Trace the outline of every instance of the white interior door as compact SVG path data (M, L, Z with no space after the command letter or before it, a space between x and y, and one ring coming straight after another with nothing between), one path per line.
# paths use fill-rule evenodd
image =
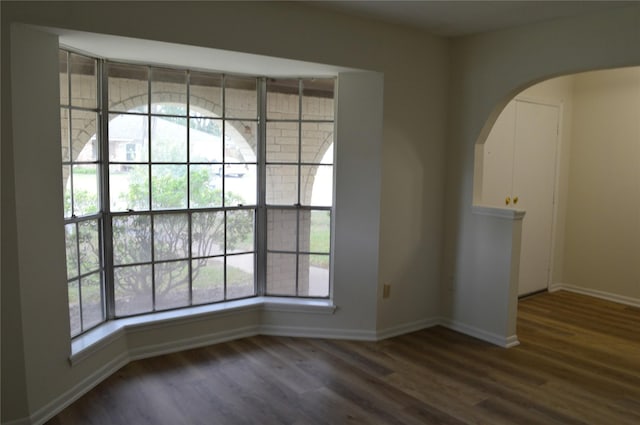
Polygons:
M516 110L513 167L513 185L512 198L517 200L515 207L526 211L523 223L519 279L519 296L548 289L551 257L556 158L559 117L559 106L517 100L515 104Z

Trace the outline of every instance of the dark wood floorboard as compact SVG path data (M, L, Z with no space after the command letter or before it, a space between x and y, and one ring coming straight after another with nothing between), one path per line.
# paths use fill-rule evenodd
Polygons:
M259 424L264 425L409 424L464 424L635 425L640 423L640 309L562 291L551 294L541 294L519 301L518 334L521 344L511 349L502 349L441 327L437 327L378 342L364 342L260 336L130 363L48 422L49 425L222 425Z

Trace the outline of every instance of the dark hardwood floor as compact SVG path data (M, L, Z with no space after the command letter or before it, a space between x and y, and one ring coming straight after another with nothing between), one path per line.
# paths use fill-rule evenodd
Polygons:
M609 425L640 424L640 309L562 291L551 294L542 294L520 301L517 332L522 345L509 349L502 349L440 327L425 330L375 343L260 336L135 362L129 364L51 420L48 424L160 425L311 424L586 424Z

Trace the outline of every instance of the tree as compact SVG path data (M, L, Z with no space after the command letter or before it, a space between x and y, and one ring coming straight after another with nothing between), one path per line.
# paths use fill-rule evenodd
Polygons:
M191 213L191 222L187 213L178 212L154 214L153 232L149 215L136 213L114 220L114 258L117 264L133 264L151 261L151 250L155 261L167 261L156 265L155 291L156 305L160 308L168 308L186 305L188 300L189 279L196 279L207 268L207 258L213 255L220 255L233 250L249 243L253 246L253 230L253 210L238 210L228 211L204 209L200 212ZM129 273L123 272L118 274L116 293L119 302L132 305L123 308L129 313L150 309L151 284L150 268L132 266ZM186 167L179 166L152 177L152 201L154 208L178 208L186 205ZM194 168L190 174L190 207L195 208L222 207L222 191L211 184L213 177L207 170ZM133 179L126 197L129 205L138 205L146 200L140 198L148 193L143 179ZM242 198L232 193L226 193L225 205L231 206L240 205L244 202ZM190 250L193 260L188 262ZM189 232L192 239L189 245Z
M207 257L224 254L238 249L253 251L253 209L225 211L211 208L222 207L222 191L212 184L214 177L210 169L192 166L189 183L190 191L190 207L203 210L192 212L190 221L188 212L157 213L153 215L153 223L150 215L140 211L142 205L148 205L149 188L145 177L132 172L128 189L125 195L127 203L134 210L130 214L113 216L112 225L115 287L117 315L126 315L152 310L152 289L151 268L148 264L152 259L156 262L155 297L157 309L162 309L188 305L189 282L207 271ZM152 177L152 202L155 210L186 208L187 188L186 166L177 166ZM78 191L75 195L76 210L96 204L95 195ZM225 206L243 205L244 199L233 193L227 192L224 201ZM93 243L98 241L97 231ZM191 233L191 245L188 241ZM190 254L193 260L189 261Z

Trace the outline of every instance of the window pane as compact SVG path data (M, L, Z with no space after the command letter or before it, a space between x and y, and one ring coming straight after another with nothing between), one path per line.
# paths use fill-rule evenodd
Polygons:
M95 112L89 111L83 111L76 109L71 109L71 143L74 161L96 161L98 158L98 144L96 141L96 134L98 131L98 116Z
M224 123L224 142L225 156L224 161L228 163L237 162L256 162L257 130L257 122L245 120L226 120Z
M271 209L267 211L267 247L269 250L288 251L296 251L297 214L297 210L279 210Z
M82 162L97 161L99 154L99 147L97 141L97 114L91 111L71 110L71 131L72 137L71 141L72 145L72 160Z
M246 252L253 251L255 246L254 239L254 210L235 210L233 211L227 211L226 232L227 253L232 252Z
M192 233L192 256L197 257L220 255L224 254L224 231L225 227L224 218L224 212L213 212L193 213L191 229Z
M70 144L69 121L69 113L68 109L61 108L60 112L61 122L61 138L62 160L64 162L71 162L70 149Z
M153 209L184 209L187 205L187 165L152 165L152 203Z
M153 222L154 242L154 260L158 261L188 258L189 252L188 221L188 214L161 214L154 216Z
M266 291L268 295L285 295L296 296L296 254L283 254L269 253L267 257L267 286Z
M61 50L59 52L59 65L60 93L60 105L69 105L69 95L68 91L69 87L68 82L68 52Z
M187 110L186 101L187 103L187 75L186 71L156 68L151 68L151 112L155 114L186 116Z
M334 91L335 79L305 79L303 81L302 120L334 120Z
M76 233L76 223L65 224L65 234L66 254L67 274L67 278L70 279L77 277L79 273L78 270L78 255Z
M99 211L99 182L98 169L97 165L73 165L73 182L74 214L77 216L82 216L94 214Z
M299 124L290 122L268 122L266 130L266 156L267 162L286 162L297 163L299 160Z
M269 79L267 82L267 119L299 119L299 79Z
M257 79L244 77L225 77L225 116L228 118L242 118L257 119Z
M115 265L130 264L146 262L151 261L151 232L150 217L143 215L131 215L120 217L113 217L112 222L113 244L113 257Z
M114 269L115 312L116 316L123 316L152 311L153 305L152 295L151 274L152 267L149 265L140 266L120 267Z
M218 207L222 206L222 181L218 174L220 167L219 165L190 165L190 208L203 208Z
M323 206L331 206L333 202L333 167L329 165L320 165L318 166L302 166L301 171L302 175L301 180L302 187L301 191L302 205Z
M233 255L227 257L227 299L235 299L255 295L254 264L254 254L244 254L242 255Z
M72 209L71 190L72 185L71 182L71 166L63 165L62 169L63 179L63 195L64 213L64 217L67 218L71 217L73 213Z
M333 137L334 127L333 123L302 123L302 163L314 163L333 164Z
M232 76L112 63L106 63L109 116L108 164L111 215L111 237L116 317L256 295L256 207L259 193L273 209L267 210L266 291L271 295L329 296L330 211L286 208L296 204L331 206L333 195L334 79L269 79L266 84L266 122L266 169L265 194L258 192L257 148L259 105L259 78ZM62 52L59 56L61 115L61 139L65 216L96 214L100 212L100 185L99 111L89 110L98 107L98 61L81 55ZM101 221L94 219L65 225L67 267L72 333L76 335L105 320L105 272L102 268Z
M82 303L83 330L88 329L103 321L103 300L101 280L101 273L94 273L81 279L82 291L81 289Z
M191 162L222 162L222 121L206 118L189 118L190 129L189 136L190 149L189 153Z
M148 68L144 66L110 63L109 62L108 69L109 110L114 111L131 111L146 112L148 109Z
M295 205L298 201L298 166L294 165L266 165L266 198L267 204L274 205Z
M312 212L308 210L301 210L299 216L299 233L298 238L299 248L298 246L299 252L310 252L310 242L312 230L311 223L311 216Z
M153 162L187 162L187 122L186 118L170 118L152 117L151 122L151 157Z
M71 75L71 105L79 107L96 108L97 104L97 89L96 66L96 60L85 56L71 53L69 56L69 67Z
M149 138L148 127L148 117L139 115L121 115L111 114L109 124L109 162L144 162L148 161L148 142Z
M69 282L68 283L68 293L70 325L70 332L72 337L80 333L81 331L80 304L79 280L74 280Z
M191 72L190 77L190 98L191 106L190 115L198 114L213 115L213 116L222 117L222 76L218 74L214 74L198 72Z
M299 259L299 267L298 271L299 281L299 296L308 296L327 297L329 294L329 255L310 255L300 254Z
M300 250L315 253L330 253L330 236L331 220L330 211L305 211L301 216ZM307 230L302 233L302 229Z
M89 221L85 221L78 224L79 255L80 267L80 273L83 274L90 272L99 270L100 266L100 242L98 220L91 220Z
M224 257L217 257L215 258L192 260L192 290L193 304L200 304L224 300Z
M156 310L161 310L173 308L182 307L189 305L189 261L177 261L175 262L161 263L155 265Z
M149 209L149 194L148 165L142 165L114 164L109 166L110 174L109 180L110 198L110 206L112 212L133 210L131 211L143 211Z
M256 204L256 193L257 189L256 168L256 164L224 164L225 176L225 206L233 206L252 205Z

